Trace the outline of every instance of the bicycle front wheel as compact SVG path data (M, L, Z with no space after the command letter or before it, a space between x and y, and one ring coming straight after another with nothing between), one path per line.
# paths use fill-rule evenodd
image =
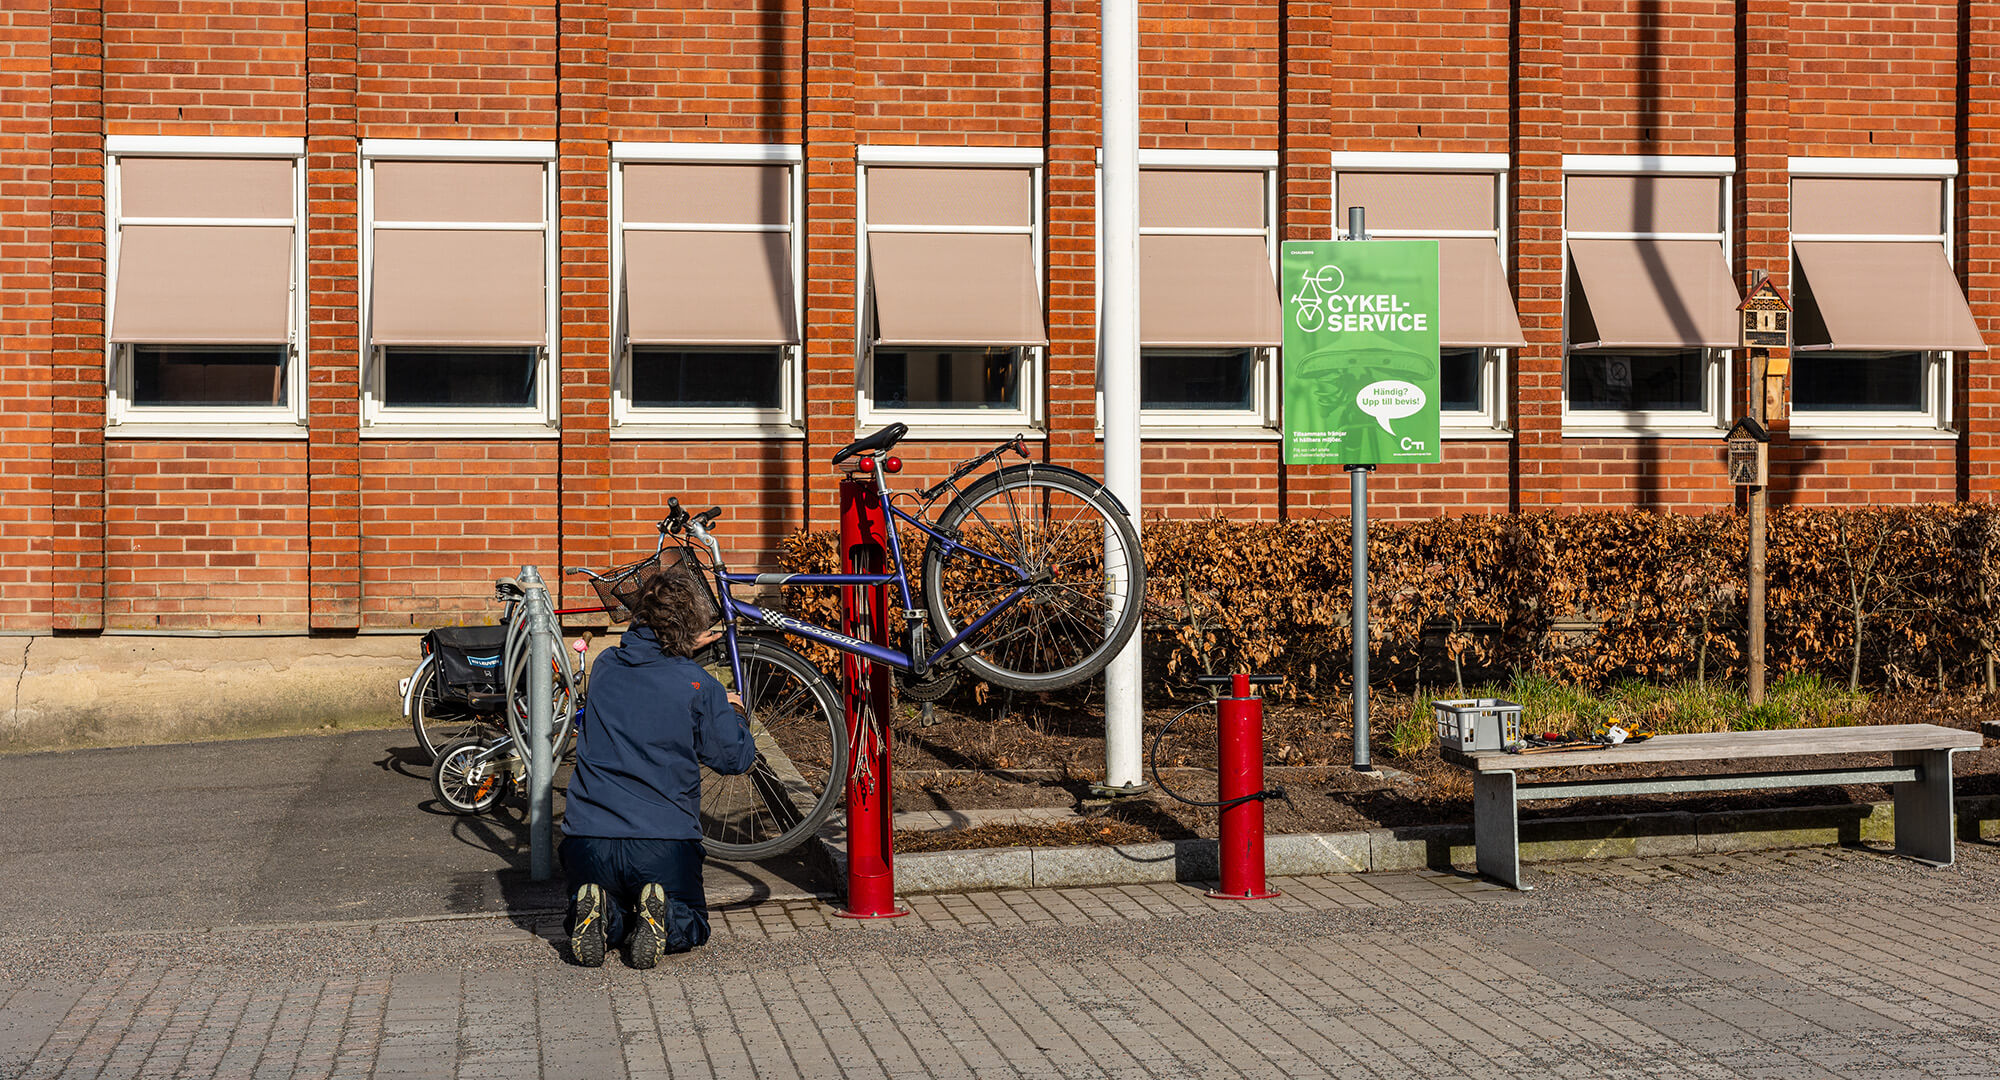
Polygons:
M455 814L464 815L484 814L499 803L512 787L511 755L505 752L487 755L488 743L477 739L465 739L440 748L432 778L432 792L440 803Z
M426 763L434 763L443 748L452 742L489 736L496 730L495 717L473 710L469 705L445 700L442 693L442 682L436 657L432 656L424 659L415 673L409 695L407 715Z
M938 529L956 542L931 541L924 555L922 591L939 642L950 640L989 613L998 612L954 650L954 658L976 676L1002 687L1034 691L1061 689L1095 676L1127 642L1139 626L1145 573L1137 532L1115 500L1095 480L1061 467L1018 465L987 475L953 501L937 521Z
M844 791L848 761L847 733L839 699L827 677L795 651L775 642L746 637L737 642L742 676L740 691L758 749L756 762L745 775L723 775L703 768L699 818L707 855L727 861L753 861L787 852L812 836L839 803ZM718 644L703 652L697 661L727 670L727 653Z

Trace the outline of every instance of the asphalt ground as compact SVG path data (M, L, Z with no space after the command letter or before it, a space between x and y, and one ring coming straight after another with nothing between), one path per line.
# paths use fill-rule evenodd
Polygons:
M1535 891L1514 894L1465 875L1427 871L1277 879L1275 900L1213 900L1191 884L1124 885L913 896L903 919L853 921L784 878L734 879L745 898L717 909L713 942L650 971L569 964L549 891L523 885L507 824L476 826L426 811L427 786L399 769L393 736L374 734L0 758L0 781L13 796L0 848L0 1080L76 1077L968 1077L1259 1077L1866 1078L2000 1077L2000 845L1960 841L1955 866L1934 869L1867 849L1819 848L1538 865Z
M422 918L551 908L564 903L559 881L530 881L525 805L517 796L492 816L460 817L437 805L407 729L0 757L0 792L10 793L0 832L0 935L47 923L49 895L88 898L97 919L126 930L241 926L291 922ZM801 855L755 864L709 862L705 876L711 907L814 895L822 884Z

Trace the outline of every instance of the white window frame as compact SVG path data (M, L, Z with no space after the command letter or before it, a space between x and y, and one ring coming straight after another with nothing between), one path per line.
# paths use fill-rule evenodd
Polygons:
M1696 410L1572 411L1569 386L1570 349L1569 240L1577 239L1717 240L1727 262L1732 242L1735 162L1733 158L1686 155L1564 155L1562 162L1563 202L1562 265L1562 332L1563 352L1561 424L1564 437L1634 438L1673 437L1713 437L1733 421L1732 369L1733 349L1705 349L1700 379L1706 407ZM1720 179L1721 202L1717 209L1720 231L1712 233L1573 232L1568 228L1567 183L1571 177L1584 175L1693 175ZM1610 353L1655 350L1606 350Z
M1446 153L1351 152L1332 155L1336 237L1347 239L1347 213L1339 197L1338 180L1342 173L1365 172L1426 173L1486 173L1495 177L1493 230L1379 229L1363 220L1368 236L1375 239L1424 239L1475 238L1490 239L1496 244L1503 268L1508 265L1509 253L1507 242L1510 203L1507 195L1512 163L1505 153ZM1507 391L1512 349L1480 346L1477 379L1484 407L1478 410L1439 410L1440 437L1448 440L1513 439Z
M778 144L690 144L613 142L611 156L612 325L616 328L611 345L612 385L612 439L705 438L803 438L804 300L804 247L799 229L804 209L803 153L801 146ZM780 347L780 403L776 409L641 408L632 403L632 346L627 337L627 298L623 286L624 270L624 166L628 164L678 164L765 164L786 166L788 181L788 232L793 286L793 309L801 344ZM636 226L644 230L741 231L751 227L664 223ZM755 227L760 231L776 231L777 227Z
M1252 349L1251 406L1248 410L1182 410L1140 409L1141 438L1182 439L1274 440L1281 437L1278 430L1280 393L1279 365L1280 347L1235 346ZM1264 222L1262 229L1141 227L1138 235L1260 235L1264 239L1275 290L1277 278L1277 187L1279 156L1275 151L1228 151L1140 149L1138 164L1141 171L1173 169L1256 172L1263 174ZM1095 179L1096 237L1094 324L1097 333L1094 348L1101 380L1104 283L1102 149L1098 151ZM1095 395L1098 437L1102 437L1103 396L1101 385ZM1147 346L1139 345L1141 369Z
M1024 433L1031 438L1043 438L1046 346L1023 346L1017 408L1008 410L903 409L874 407L872 395L875 330L871 316L874 284L870 264L867 186L868 170L873 167L922 166L945 168L1026 168L1031 172L1031 224L1026 230L1009 226L880 226L879 232L983 233L1028 233L1038 284L1046 312L1046 286L1044 198L1045 162L1040 149L978 147L859 146L856 153L856 262L861 285L856 291L856 429L864 432L899 421L932 437L974 439L1005 438Z
M1799 411L1795 404L1790 412L1792 437L1803 439L1955 439L1952 352L1912 349L1923 357L1922 379L1923 407L1913 411ZM1936 240L1943 245L1948 265L1954 257L1954 205L1957 165L1953 159L1892 159L1796 157L1788 158L1788 181L1803 178L1941 179L1941 231L1939 235L1812 234L1790 233L1786 256L1794 259L1792 244L1811 241L1878 242ZM1792 352L1792 363L1809 362L1818 350L1803 353Z
M122 438L306 438L306 337L304 139L283 137L177 136L110 136L106 137L106 269L104 310L107 324L115 306L122 225L290 226L294 229L285 382L287 404L280 406L136 406L132 401L134 370L133 345L105 341L106 436ZM121 161L135 157L284 159L292 162L293 214L290 220L255 218L147 218L122 216Z
M556 224L557 184L554 142L548 141L512 141L400 139L362 139L360 150L360 304L361 436L388 438L554 438L559 436L559 341ZM381 348L372 344L373 238L378 226L374 219L373 171L376 161L534 161L543 165L543 219L539 228L544 238L544 342L537 352L537 405L525 408L397 408L383 404L385 369ZM534 228L517 223L448 222L444 223L398 222L387 228L523 230Z

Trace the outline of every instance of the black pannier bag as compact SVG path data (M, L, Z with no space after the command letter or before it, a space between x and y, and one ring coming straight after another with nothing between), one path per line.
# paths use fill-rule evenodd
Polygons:
M425 634L424 649L435 658L440 698L482 708L499 708L505 704L502 666L507 627L495 626L448 627L435 629Z

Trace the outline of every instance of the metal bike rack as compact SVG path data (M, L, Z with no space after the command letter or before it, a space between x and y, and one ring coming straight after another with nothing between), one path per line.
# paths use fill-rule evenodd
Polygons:
M518 715L516 698L519 688L513 676L517 642L526 648L528 793L531 879L538 882L550 879L554 872L552 797L554 770L552 735L554 723L554 665L560 661L567 669L567 655L559 656L553 604L537 568L523 565L520 580L526 595L509 630L505 657L508 719Z

